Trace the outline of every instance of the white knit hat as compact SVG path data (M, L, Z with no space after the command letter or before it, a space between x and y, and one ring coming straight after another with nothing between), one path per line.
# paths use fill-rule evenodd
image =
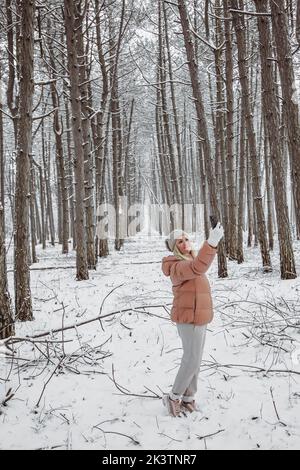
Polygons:
M182 236L182 235L186 235L188 238L189 236L185 231L176 229L170 233L165 241L166 246L169 251L173 252L176 244L176 240Z

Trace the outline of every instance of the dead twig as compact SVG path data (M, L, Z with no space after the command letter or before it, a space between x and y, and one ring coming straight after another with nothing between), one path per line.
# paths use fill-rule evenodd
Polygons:
M6 407L8 402L14 397L15 393L13 391L12 393L12 388L10 388L7 392L5 396L5 397L0 404L0 408L1 406Z
M221 429L223 430L220 430L214 433L203 436L196 435L199 440L204 440L204 439L212 437L217 435L223 432L225 432L225 429Z
M105 434L113 434L123 436L129 439L136 445L140 445L140 442L135 439L132 437L126 434L121 433L117 432L109 431L105 431L97 426L94 426L94 428L96 428L103 432Z
M52 378L56 371L61 365L63 361L66 358L62 358L56 366L49 378L44 385L40 396L38 401L35 407L38 408L39 405L46 388L48 384Z
M270 391L271 395L274 408L277 418L279 423L286 427L287 425L281 421L279 415L275 401L273 393L273 389L274 388L270 387Z
M109 297L112 293L113 292L120 287L124 285L124 283L123 283L120 285L115 287L106 295L102 301L99 312L99 319L100 325L104 333L104 330L105 332L101 319L102 315L102 311L105 300Z
M206 368L208 369L202 369L202 371L207 370L213 368L219 369L220 368L237 368L243 370L246 368L252 370L257 373L274 373L291 374L300 375L300 372L294 370L284 369L267 369L260 367L250 365L240 364L222 364L215 362L211 361L203 361L203 366L205 362L208 364L211 362L211 365Z
M130 392L129 390L122 386L117 383L115 379L114 366L112 363L112 378L110 377L108 377L112 380L116 387L123 395L132 396L143 398L155 398L153 399L161 398L161 397L153 392L152 391L153 395L149 395L135 394Z

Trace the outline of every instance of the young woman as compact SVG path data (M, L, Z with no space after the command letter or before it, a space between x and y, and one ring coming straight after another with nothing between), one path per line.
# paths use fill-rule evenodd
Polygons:
M170 276L174 298L171 313L171 320L177 324L178 332L182 342L183 350L182 360L171 393L163 397L163 403L167 407L169 414L176 417L184 410L191 412L197 410L195 399L198 378L205 341L207 324L213 320L213 310L211 292L209 282L205 274L211 265L217 252L217 246L224 234L223 228L219 222L215 228L211 229L209 237L204 243L197 254L192 248L188 234L181 230L172 231L166 241L166 246L174 254L163 258L162 263L162 271L166 276Z

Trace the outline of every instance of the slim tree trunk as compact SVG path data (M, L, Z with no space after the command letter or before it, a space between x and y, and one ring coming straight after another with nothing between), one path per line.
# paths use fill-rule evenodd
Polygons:
M245 130L245 123L244 114L242 111L241 115L240 132L240 143L239 150L240 148L239 159L239 174L238 207L238 221L237 244L237 258L238 264L244 263L243 240L244 214L245 198L245 187L246 165L246 153Z
M105 146L105 140L108 137L105 134L105 121L106 113L108 110L109 82L106 62L103 47L103 41L101 31L99 0L95 0L96 18L96 36L98 57L101 69L102 79L101 111L96 115L93 134L94 138L95 157L96 177L95 175L96 189L96 211L98 206L104 202L105 169L106 157L104 150ZM99 239L96 236L96 243L98 243L98 253L99 257L105 257L109 255L108 238ZM103 1L101 6L105 6L105 1ZM109 124L109 118L108 120L108 126Z
M167 170L165 162L165 154L163 148L163 137L161 132L160 117L160 90L157 86L156 103L155 116L156 128L157 150L160 167L160 171L162 180L163 194L163 202L165 201L170 207L171 203L170 190L168 182L167 174Z
M272 251L274 248L273 223L272 208L273 201L272 197L271 174L271 170L269 150L269 146L267 133L266 122L266 118L264 118L264 149L265 171L266 188L267 198L268 220L268 227L269 249Z
M171 182L173 199L172 202L179 203L179 193L178 176L176 163L175 158L175 154L172 136L171 131L170 118L168 110L167 93L166 87L167 73L166 74L167 68L165 53L165 38L163 34L162 13L161 9L162 1L160 0L158 3L159 15L158 19L159 35L159 62L160 82L160 86L162 110L162 116L164 131L167 147L167 153L168 157L171 176Z
M36 235L39 241L37 242L40 243L41 243L41 224L39 210L37 196L37 181L36 172L34 172L34 174L33 179L34 177L33 183L35 188L34 199L34 204L36 220Z
M229 218L228 197L226 175L226 168L224 133L225 124L224 113L224 100L223 83L224 79L223 74L223 58L222 60L223 53L222 48L219 47L224 41L223 33L219 17L220 13L220 5L219 0L217 0L215 4L216 21L216 49L214 49L216 82L216 113L215 117L216 153L215 151L216 159L216 174L220 174L220 192L222 209L225 232L225 244L227 253L232 257L229 252L228 238L229 230Z
M101 146L103 147L102 152L103 150L103 157L101 163L101 169L100 176L101 174L100 184L100 188L99 201L104 202L105 200L108 201L112 199L110 195L112 191L107 195L107 191L105 182L106 168L107 166L108 174L108 182L110 182L110 174L108 166L109 165L108 158L108 147L109 137L108 139L111 114L110 109L107 114L106 127L105 132L101 141ZM99 257L105 257L109 255L109 250L108 241L107 237L99 240Z
M75 193L74 185L73 170L74 172L73 166L73 162L71 144L71 139L70 120L69 105L68 100L66 97L64 101L65 107L66 124L67 130L66 129L67 145L67 176L68 198L70 206L70 214L69 220L70 230L72 238L72 247L75 251L76 247L76 239L75 216L75 210L74 191Z
M112 143L113 165L113 184L114 204L116 216L116 221L115 228L116 232L115 237L115 248L118 252L122 248L124 241L121 235L121 197L122 199L124 189L123 184L123 176L122 172L123 166L122 129L121 127L119 89L119 78L118 76L120 51L125 17L125 0L122 0L122 4L120 18L120 22L118 34L115 33L114 29L114 20L112 17L112 11L109 12L109 42L111 51L110 66L110 75L111 97L110 103L112 119Z
M297 0L297 4L296 21L296 37L299 45L300 47L300 0Z
M172 58L169 40L169 36L168 23L166 3L164 1L163 4L164 28L165 30L165 41L168 60L168 67L170 82L170 86L172 106L174 121L176 141L177 156L178 166L178 171L179 185L180 195L179 199L181 204L182 212L182 226L184 230L184 221L185 217L184 206L186 201L184 199L184 186L185 184L183 176L182 159L182 154L180 134L179 121L178 114L174 81L173 76Z
M8 74L7 97L7 102L11 115L13 119L15 146L16 148L17 142L18 118L19 97L16 93L15 78L16 80L16 70L19 65L19 46L18 48L19 41L17 31L15 35L13 12L14 8L12 0L6 0L7 33L8 63ZM14 34L16 38L16 46L15 41ZM17 54L14 52L17 51Z
M237 242L236 238L237 234L236 217L236 193L234 167L234 148L233 144L234 138L234 129L233 125L234 117L234 103L233 80L233 67L232 44L232 39L231 26L228 20L224 22L226 44L225 51L226 62L225 63L226 85L226 107L227 111L226 122L226 149L227 153L226 160L228 196L228 242L227 240L228 254L230 259L236 259L236 246ZM224 17L228 19L229 13L228 0L223 0L224 12Z
M35 209L35 203L34 205L35 197L34 175L34 170L33 166L32 157L30 159L30 170L31 174L30 185L30 195L31 193L30 202L30 221L31 243L31 249L32 263L37 263L38 261L36 253L36 230Z
M248 141L247 139L246 146L246 159L247 163L246 167L247 171L247 211L248 229L248 233L247 244L248 248L252 246L252 242L254 229L254 220L253 207L252 184L252 177L250 160L249 145Z
M5 224L4 181L4 169L5 165L4 158L4 143L3 120L2 108L3 104L1 98L1 91L0 94L0 340L8 337L14 335L14 327L13 314L10 295L8 289L6 255L5 234ZM2 78L1 63L0 65L0 84Z
M62 136L63 132L63 127L59 109L60 109L60 105L56 82L52 81L50 85L51 87L51 92L53 108L57 110L53 113L53 128L55 136L57 169L58 175L58 186L60 189L60 197L58 202L61 207L59 211L61 215L61 233L62 253L64 254L68 253L69 223L68 194L66 177L64 153ZM57 75L54 52L51 44L49 43L50 60L52 76L52 79L55 79Z
M46 220L49 221L50 237L52 246L55 246L55 236L54 217L53 213L52 194L50 182L51 180L51 169L50 146L50 141L48 146L46 145L44 149L43 155L44 177L45 182L46 198L47 203L46 210ZM50 134L49 136L49 142L50 140Z
M41 238L42 248L45 249L46 247L46 237L45 216L45 193L43 175L42 167L39 164L38 168L39 172L40 196L41 218Z

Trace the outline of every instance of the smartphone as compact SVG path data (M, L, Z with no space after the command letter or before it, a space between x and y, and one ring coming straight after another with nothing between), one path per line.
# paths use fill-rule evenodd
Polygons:
M213 229L215 228L218 222L218 218L216 216L212 215L211 214L210 219L211 225Z

